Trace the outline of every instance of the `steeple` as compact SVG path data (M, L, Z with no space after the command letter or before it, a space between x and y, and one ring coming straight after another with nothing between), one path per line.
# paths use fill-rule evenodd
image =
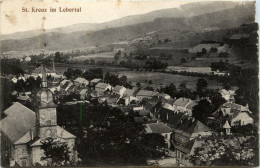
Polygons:
M47 84L46 71L44 66L42 66L42 88L47 88Z

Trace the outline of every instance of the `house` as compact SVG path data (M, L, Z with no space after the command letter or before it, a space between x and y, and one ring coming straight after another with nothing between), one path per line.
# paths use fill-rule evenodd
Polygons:
M17 83L18 79L15 77L14 77L11 79L13 83Z
M20 74L20 77L19 75L18 80L21 80L26 81L25 77Z
M117 94L120 95L121 98L123 96L125 91L126 91L126 88L124 86L120 86L118 85L114 87L112 91L113 94Z
M43 73L42 75L43 69L45 69L46 73L47 76L52 75L50 76L54 76L57 74L55 72L49 69L42 66L40 66L38 67L32 71L31 75L36 76L40 76L42 78Z
M193 139L185 143L178 145L175 146L176 152L176 158L177 166L193 166L189 159L190 156L194 155L194 153L195 149L202 146L205 141L205 138L200 136L198 137Z
M193 100L186 98L182 97L178 99L173 103L173 105L174 109L181 112L190 112L190 111L196 104Z
M171 144L170 146L170 139L172 131L172 128L169 127L165 124L161 122L157 122L159 123L155 123L145 124L145 129L146 133L151 133L160 134L164 137L166 144L167 148L170 148Z
M82 89L80 92L80 99L82 100L86 99L87 95L87 93L88 89Z
M84 86L88 86L89 85L89 81L83 78L79 77L78 78L74 80L74 83L77 85Z
M118 107L114 107L118 109L126 116L130 114L131 110L129 107L123 106L116 106Z
M93 86L97 85L98 83L102 81L102 79L98 79L96 78L90 81L90 85Z
M137 111L144 110L144 109L143 105L131 104L127 106L133 111L136 112Z
M222 89L219 91L222 96L226 101L230 102L234 102L234 98L235 92L234 90L230 90Z
M158 95L158 92L154 91L143 90L139 90L137 94L136 93L136 98L140 100L144 99L142 98L146 98L150 99L155 96Z
M46 161L42 161L40 157L44 156L44 152L41 148L41 141L49 137L53 138L56 141L66 142L68 146L70 151L69 156L71 161L77 160L77 153L74 147L75 145L75 139L76 137L64 129L57 125L57 121L56 106L53 101L53 95L47 86L46 74L47 73L43 72L42 88L38 91L37 95L38 103L38 110L35 112L31 110L19 103L15 103L3 112L7 115L0 121L1 141L1 151L6 154L1 156L1 160L4 161L12 160L22 167L35 165L37 163L44 165L46 165ZM11 165L5 165L5 167L9 167Z
M30 62L31 61L31 57L30 56L26 56L24 59L25 62Z
M128 105L129 105L132 100L137 100L134 95L134 93L135 91L131 89L126 89L125 92L124 91L122 98L121 96L122 102L125 102L123 104L127 106Z
M112 86L108 84L104 83L99 83L95 86L95 90L100 94L105 94L103 93L108 92L112 91Z
M171 98L168 94L163 93L159 93L157 96L159 97L157 98L162 98L167 100Z
M246 105L246 107L241 105L229 102L227 102L222 105L221 105L217 111L213 113L213 115L218 121L221 127L223 123L224 125L225 119L228 119L230 123L231 126L240 125L254 124L254 119L252 115L252 113Z
M174 133L172 138L174 146L176 146L180 144L186 143L191 140L198 137L198 136L207 137L212 135L212 133L211 129L199 121L193 118L186 115L185 115L181 117L175 126L173 130Z
M116 106L117 103L120 97L119 95L111 95L104 101L109 105L114 107L115 106Z

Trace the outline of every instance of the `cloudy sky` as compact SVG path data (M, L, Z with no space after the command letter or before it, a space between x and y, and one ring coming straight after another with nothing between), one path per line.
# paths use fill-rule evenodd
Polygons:
M126 16L147 13L155 10L178 7L182 4L189 3L195 1L180 1L174 0L162 1L122 1L105 1L99 0L95 1L91 0L88 0L88 2L81 0L68 1L54 0L41 0L36 2L31 0L24 1L8 0L4 0L1 4L1 34L8 34L23 31L38 29L47 29L66 26L79 23L100 23L109 21L120 18ZM62 13L58 12L54 13L49 12L50 7L54 8L65 7L73 8L76 7L81 7L81 13ZM39 8L43 8L47 9L47 12L39 13L26 12L22 12L22 8L26 8L31 12L32 7Z

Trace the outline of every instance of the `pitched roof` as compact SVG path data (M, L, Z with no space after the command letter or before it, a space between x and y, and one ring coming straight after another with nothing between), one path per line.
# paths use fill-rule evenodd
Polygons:
M180 106L184 107L190 103L193 102L191 99L185 98L184 97L177 99L173 104L173 105Z
M223 128L228 129L232 128L231 127L228 121L226 119L225 125L224 123Z
M88 84L89 84L89 81L83 78L79 77L73 81L83 84L81 83Z
M185 143L178 145L175 146L177 150L179 150L186 154L191 154L192 149L198 147L200 147L203 143L205 140L205 138L195 138Z
M138 114L139 112L139 115L143 116L146 116L150 114L150 111L148 110L139 110Z
M149 133L160 133L158 134L164 133L168 133L172 132L172 129L165 124L161 122L157 123L145 124L146 128L144 129Z
M179 112L170 110L171 109L161 108L159 112L158 112L160 115L160 117L162 121L167 123L167 124L173 128L175 128L179 122L181 118L182 119L185 116L184 113ZM168 121L167 118L167 114L168 116Z
M15 142L21 138L23 136L30 130L34 128L36 124L36 117L35 112L34 112L21 104L17 102L3 112L8 116L6 117L0 121L1 128L0 128L7 137L8 135L8 138L14 142Z
M37 74L42 74L43 70L44 67L47 74L48 73L55 73L55 72L45 67L41 66L38 67L31 72Z
M126 88L123 86L116 85L113 89L114 92L120 92L120 90Z
M101 79L98 79L96 78L90 81L92 83L97 83L101 81Z
M152 97L157 95L158 93L159 92L145 90L141 90L135 95L138 96L145 96Z
M131 96L134 94L134 90L130 89L126 89L125 93L124 91L124 96L128 96L126 97Z
M98 83L96 86L96 88L106 89L108 87L112 87L108 84L104 83Z
M64 139L67 139L76 138L76 137L64 129L59 126L57 126L57 137Z
M191 103L187 105L186 109L192 110L195 105L196 107L197 103L195 101L191 102Z
M181 119L180 120L176 126L174 131L180 134L182 134L186 136L191 136L191 134L201 132L205 132L210 131L210 128L205 125L199 121L195 119L191 118L187 116L185 116Z

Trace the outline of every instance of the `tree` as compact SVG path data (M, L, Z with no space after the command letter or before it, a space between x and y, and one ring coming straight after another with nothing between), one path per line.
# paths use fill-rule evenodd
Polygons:
M184 90L186 89L186 83L182 83L179 85L179 89L180 88Z
M207 117L209 117L212 113L212 111L213 113L212 108L213 110L212 105L208 100L205 99L201 100L200 100L197 105L193 107L192 114L193 117L198 120L202 122L202 123L206 123L207 119Z
M183 64L181 63L186 63L186 59L185 58L181 58L180 63Z
M203 48L202 49L202 54L206 54L207 53L207 49Z
M194 154L190 158L191 162L196 166L251 166L259 164L256 158L258 155L258 150L254 147L257 143L257 138L253 136L224 137L220 137L212 136L205 140L201 147L199 147L195 148Z
M48 166L55 166L68 165L69 163L69 154L70 152L66 142L54 141L54 139L50 137L43 140L41 140L41 148L44 152L44 156L40 158L42 159L41 160L47 161Z
M206 80L202 78L199 78L197 82L197 86L196 84L197 88L197 91L201 92L202 90L203 92L203 89L207 88L208 84Z
M114 58L116 62L117 65L117 62L119 59L121 55L121 50L119 50L114 56Z

